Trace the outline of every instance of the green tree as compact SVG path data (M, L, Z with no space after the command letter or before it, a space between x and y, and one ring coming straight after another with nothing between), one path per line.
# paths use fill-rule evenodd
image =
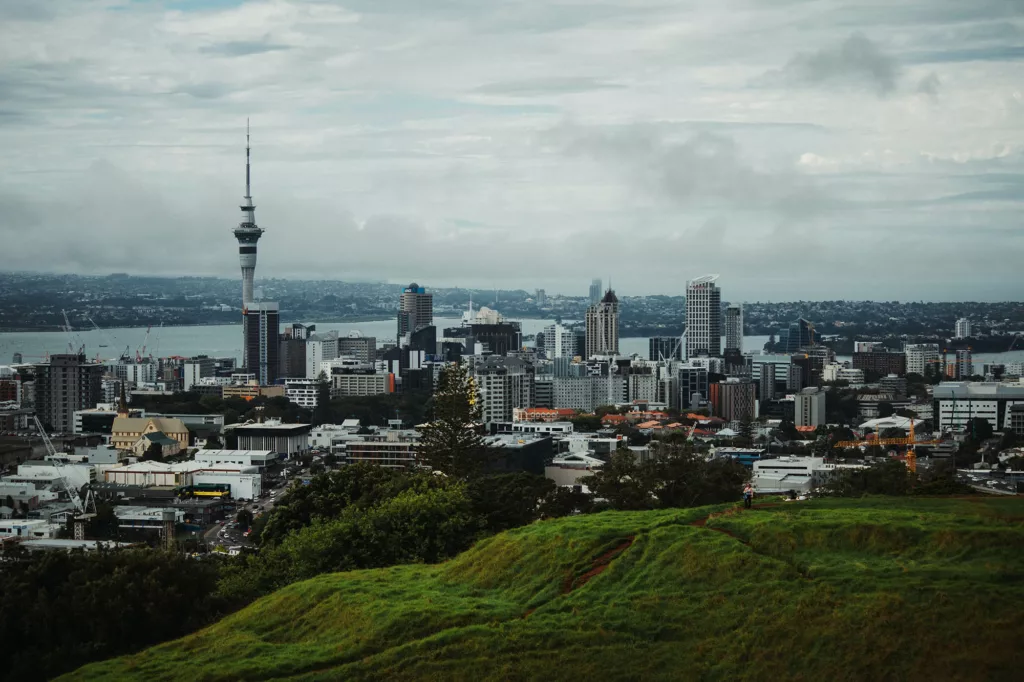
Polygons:
M478 477L467 484L467 491L475 514L482 518L485 530L494 533L529 524L540 517L540 506L544 499L555 491L556 486L553 481L545 477L523 472Z
M569 422L572 422L575 431L585 433L599 431L602 427L601 417L594 414L581 414L570 418Z
M572 515L589 513L594 507L593 498L589 495L572 487L557 486L546 495L540 506L539 513L541 518L554 518Z
M388 566L405 563L434 563L453 556L467 548L479 536L480 520L472 511L472 505L463 483L447 479L423 477L415 486L365 509L349 506L335 519L318 519L308 526L287 536L280 544L263 549L260 553L241 557L239 561L226 567L220 587L223 594L233 600L249 600L293 582L313 577L322 573Z
M311 420L314 425L318 425L334 421L334 414L331 403L331 395L330 386L327 375L321 371L317 378L316 391L317 389L317 405L313 410L311 416Z
M178 637L204 626L232 607L215 593L218 569L213 563L196 561L179 555L149 550L132 550L80 552L25 552L3 552L3 569L0 573L0 633L5 645L4 664L0 677L12 680L50 679L90 662L123 654Z
M751 447L753 443L753 424L749 419L745 419L740 422L738 436L734 439L737 444L744 447Z
M652 481L644 476L632 452L628 450L619 450L611 454L610 460L590 476L583 478L580 482L589 488L595 497L607 500L614 509L625 510L637 510L654 508L657 502L652 489Z
M886 459L863 469L838 470L818 489L822 494L838 497L858 497L864 495L882 495L897 496L906 495L911 492L914 479L902 461L894 459Z
M273 545L282 542L288 535L309 525L317 518L329 520L338 517L348 507L366 508L384 499L394 496L414 483L417 476L435 478L429 474L410 475L397 470L366 464L356 464L310 478L309 485L294 485L283 494L266 517L265 525L260 536L260 545Z
M488 457L480 432L480 405L475 383L462 364L449 364L442 368L432 403L432 420L422 427L418 453L419 459L433 469L455 478L466 479L479 474L486 469Z
M891 417L894 413L894 409L892 403L888 401L879 401L878 406L878 414L879 418L884 418Z
M716 458L709 460L695 453L690 446L660 448L653 459L639 467L641 477L647 481L660 507L688 507L727 502L737 501L741 498L743 482L749 477L747 469L730 458Z
M993 436L993 429L990 423L987 419L979 417L974 417L969 419L965 425L964 432L973 440L979 443Z
M159 443L153 442L147 448L142 457L142 460L147 461L163 461L162 447Z
M250 528L254 518L253 514L250 510L242 508L236 515L236 521L240 527L247 529Z

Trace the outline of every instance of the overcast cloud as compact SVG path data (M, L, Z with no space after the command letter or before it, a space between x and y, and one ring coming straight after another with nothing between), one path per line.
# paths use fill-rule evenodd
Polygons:
M348 2L197 0L0 0L0 234L3 268L68 272L238 275L237 247L231 232L243 191L245 119L253 120L253 195L262 227L257 277L314 277L529 289L585 294L591 277L612 277L619 294L682 293L686 279L715 271L729 300L830 299L1021 300L1024 296L1024 3L1005 0L897 0L869 5L834 1L723 0L680 3L667 0L353 0Z

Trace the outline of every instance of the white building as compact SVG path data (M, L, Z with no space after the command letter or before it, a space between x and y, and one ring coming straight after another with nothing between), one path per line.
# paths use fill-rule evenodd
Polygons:
M318 449L330 449L336 437L357 434L361 427L359 420L355 419L348 419L339 424L324 424L314 427L310 435L310 447Z
M572 357L575 355L576 347L575 334L560 324L553 324L544 328L544 336L545 352L548 358Z
M906 364L906 370L908 374L913 373L924 377L928 372L930 367L936 370L941 366L941 359L940 350L938 344L908 344L905 346Z
M0 540L11 538L56 538L62 526L42 519L5 519L0 521Z
M305 378L307 379L285 379L285 395L290 401L303 408L312 409L317 407L318 401L317 380Z
M713 356L721 356L721 338L722 334L720 290L716 284L719 275L708 275L687 282L686 291L686 312L685 357L689 358L702 354Z
M972 333L972 328L970 320L967 318L961 318L956 321L954 337L956 339L963 339L970 338Z
M279 456L274 452L267 450L237 450L216 449L212 450L198 450L194 456L194 461L201 464L205 467L216 468L225 465L241 466L245 468L254 467L258 469L263 469L279 461Z
M289 456L307 451L309 447L309 434L312 426L308 424L285 424L276 420L260 423L237 425L231 425L225 428L225 433L233 431L238 437L238 450L271 450L276 453Z
M933 411L936 421L935 428L940 431L950 429L961 432L970 419L976 417L988 420L993 429L999 431L1010 428L1010 406L1024 403L1024 384L1005 384L990 382L944 382L934 387L933 395Z
M197 363L187 362L182 364L182 385L183 391L188 392L195 386L202 383L202 363Z
M823 371L823 380L827 382L844 381L850 384L863 384L865 380L863 369L852 369L838 363L831 363L824 366Z
M820 388L810 387L797 392L794 397L795 403L795 426L811 426L815 427L824 425L826 421L826 392Z
M753 473L752 482L755 492L759 494L774 493L784 493L791 490L801 493L807 493L827 480L836 469L836 464L826 463L823 458L811 457L784 456L779 458L758 460L753 463Z
M338 357L338 337L337 332L331 332L324 334L311 334L307 340L306 349L306 379L316 379L322 370L321 363Z

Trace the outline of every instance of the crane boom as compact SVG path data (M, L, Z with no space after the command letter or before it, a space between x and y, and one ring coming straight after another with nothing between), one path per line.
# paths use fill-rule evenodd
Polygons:
M91 491L88 493L85 503L81 498L78 491L70 484L65 475L63 467L63 463L60 459L56 450L38 417L34 415L33 418L52 463L57 472L62 486L76 510L80 515L86 513L88 504L91 500Z

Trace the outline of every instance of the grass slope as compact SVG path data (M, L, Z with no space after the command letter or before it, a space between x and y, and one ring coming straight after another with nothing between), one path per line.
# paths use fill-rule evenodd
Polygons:
M852 680L875 679L1017 679L1024 662L1024 499L879 499L786 503L742 512L730 507L601 514L539 523L493 537L446 564L331 574L287 587L198 633L136 654L84 667L66 679L212 680L259 679L331 680L724 679Z

